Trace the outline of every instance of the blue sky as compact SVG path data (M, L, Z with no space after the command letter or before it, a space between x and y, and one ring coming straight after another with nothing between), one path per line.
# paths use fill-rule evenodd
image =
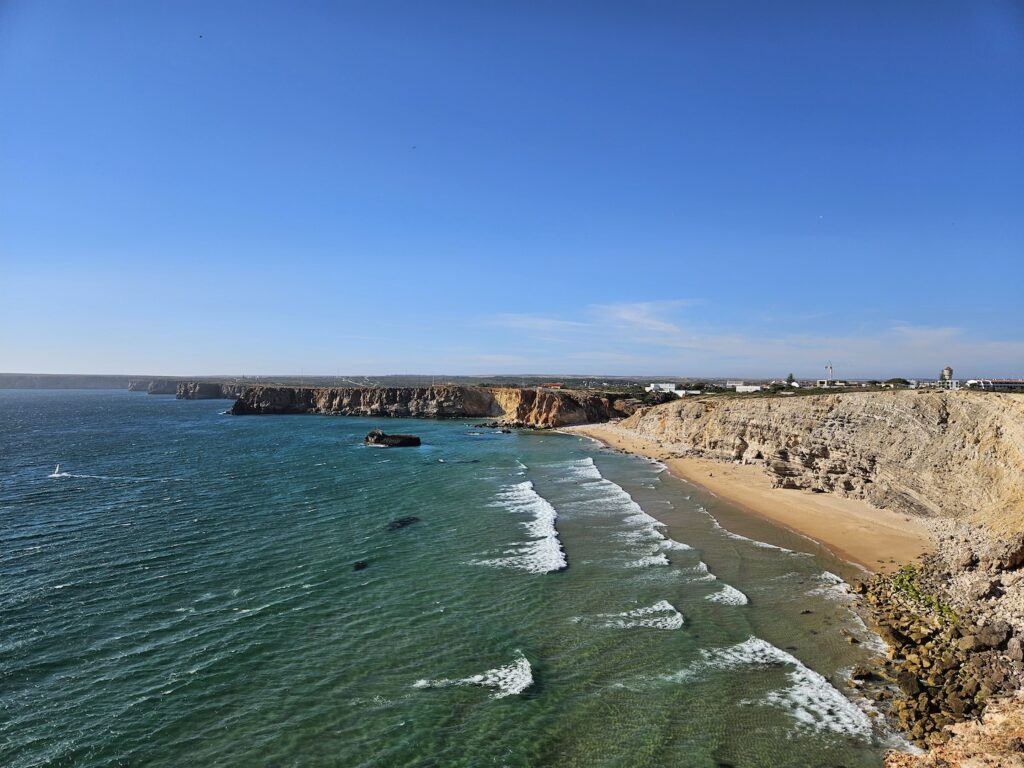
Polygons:
M437 2L103 2L4 0L0 10L0 371L102 373L471 373L528 372L747 376L819 373L829 359L839 376L932 375L948 363L965 375L1024 375L1024 6L1014 2Z

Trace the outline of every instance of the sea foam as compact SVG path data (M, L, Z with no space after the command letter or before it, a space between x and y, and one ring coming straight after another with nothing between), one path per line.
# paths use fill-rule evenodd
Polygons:
M525 543L513 545L504 551L505 556L473 561L477 564L515 568L533 573L546 573L567 568L567 562L560 542L555 524L557 513L554 507L535 490L531 481L525 481L509 487L499 492L497 505L505 508L514 513L531 515L532 519L522 523L532 538Z
M655 566L666 566L670 563L664 552L690 550L690 545L669 538L663 531L665 524L648 514L625 489L603 476L591 457L561 465L566 477L586 480L586 488L596 494L598 504L612 512L620 513L626 530L619 533L618 537L636 545L638 551L624 564L631 568L643 568Z
M492 669L466 678L454 679L420 679L413 684L413 688L436 688L467 685L475 685L495 689L492 698L501 698L522 693L532 685L533 681L531 665L522 652L517 650L516 657L510 664Z
M616 629L639 628L646 628L666 630L673 630L680 629L684 623L684 617L668 600L660 600L653 605L634 609L620 613L597 614L593 620L603 627ZM587 621L578 616L574 621Z
M709 601L727 605L744 605L748 604L748 599L746 595L739 590L727 584L723 583L717 592L707 595L705 599Z
M819 731L826 730L848 735L869 736L872 730L871 721L865 713L833 686L822 675L807 667L794 656L757 637L751 637L743 642L729 647L701 651L702 658L684 670L664 678L673 682L682 682L699 676L705 671L726 670L747 667L786 667L789 684L785 687L771 691L760 700L743 700L746 705L765 704L787 711L795 720L797 728Z

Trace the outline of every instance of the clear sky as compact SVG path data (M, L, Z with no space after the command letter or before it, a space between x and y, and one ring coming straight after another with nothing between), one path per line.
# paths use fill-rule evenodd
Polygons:
M0 371L181 374L567 373L818 376L829 359L839 376L934 375L948 363L961 375L1024 375L1024 4L1012 1L616 2L280 2L4 0L0 4Z

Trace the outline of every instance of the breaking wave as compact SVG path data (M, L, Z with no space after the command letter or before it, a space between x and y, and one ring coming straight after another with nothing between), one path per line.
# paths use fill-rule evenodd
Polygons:
M672 682L683 682L701 676L704 672L750 667L782 667L787 669L788 686L771 691L760 700L743 700L744 705L764 704L784 710L794 718L797 728L818 731L827 730L842 734L868 736L872 729L870 718L821 675L807 667L794 656L759 638L753 636L743 642L729 647L701 651L702 658L685 669L662 678Z
M727 584L723 583L719 591L708 595L705 599L709 601L727 605L745 605L749 602L747 596L739 590Z
M497 505L505 508L514 513L531 515L532 519L521 523L532 538L525 543L513 545L502 553L502 557L475 560L475 564L514 568L532 573L546 573L567 568L567 561L560 542L555 524L557 512L549 502L537 493L531 481L526 481L514 485L499 492Z
M651 606L634 609L620 613L597 614L593 619L578 617L572 620L577 622L584 621L593 621L602 627L619 629L636 628L646 628L666 630L673 630L680 629L684 623L684 617L668 600L661 600Z
M532 668L525 656L517 650L517 656L510 664L492 669L466 678L456 679L419 679L412 686L419 689L469 685L475 685L495 689L492 698L501 698L522 693L533 684Z

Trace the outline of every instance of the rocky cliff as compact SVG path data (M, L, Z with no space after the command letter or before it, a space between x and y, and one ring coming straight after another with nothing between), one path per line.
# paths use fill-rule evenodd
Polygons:
M188 399L192 400L205 399L237 399L245 390L247 385L213 382L185 381L177 383L176 394L177 399Z
M879 693L891 716L914 741L933 750L920 759L894 754L889 765L954 766L1019 765L998 759L976 763L967 753L987 743L995 754L1000 739L1013 741L1017 753L1024 749L1024 708L1018 698L1006 703L1024 684L1024 396L991 393L898 391L790 397L714 398L687 399L640 411L619 425L680 454L761 464L777 486L861 498L879 507L929 517L937 551L893 574L880 575L858 588L890 650L877 669L892 687ZM979 717L991 701L999 701L997 737L983 726L950 726ZM944 745L952 734L957 745Z
M406 388L343 388L249 387L240 395L231 410L233 415L311 413L362 416L447 418L462 417L495 417L506 425L539 428L547 428L607 420L634 412L639 403L621 394L549 389L486 388L459 386L435 386Z
M729 398L713 397L681 400L641 411L620 425L679 452L726 460L762 463L777 486L833 493L863 499L877 506L913 514L955 516L983 522L996 531L1024 531L1024 396L992 393L895 391L792 397Z

